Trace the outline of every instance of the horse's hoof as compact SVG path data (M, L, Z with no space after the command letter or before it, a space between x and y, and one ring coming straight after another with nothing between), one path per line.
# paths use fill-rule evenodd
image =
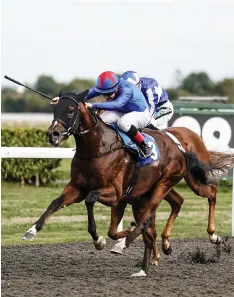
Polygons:
M220 244L222 241L221 237L214 233L211 235L209 235L210 241L211 243L216 244Z
M104 249L104 248L106 245L106 239L101 236L99 236L97 241L93 240L94 245L96 250L100 250Z
M170 255L172 252L172 248L170 244L168 248L162 247L163 251L165 255Z
M130 276L132 277L143 277L147 276L144 270L141 270L137 273L135 273Z
M123 250L125 247L125 238L124 238L120 240L112 247L113 248L109 251L112 253L117 254L123 254Z
M32 227L26 232L22 238L24 240L33 241L35 238L37 231L36 232L36 227L35 225Z
M154 260L150 263L153 265L158 266L159 262L159 260Z

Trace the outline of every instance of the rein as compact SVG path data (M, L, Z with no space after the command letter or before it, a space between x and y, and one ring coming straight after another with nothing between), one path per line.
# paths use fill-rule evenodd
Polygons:
M95 122L94 126L84 131L78 131L73 134L79 134L77 135L81 136L90 132L96 128L98 124L98 120L97 116L93 110L91 109L90 108L90 112L93 117L94 117L95 121Z
M73 97L69 96L64 96L59 98L62 99L68 98L75 102L77 106L75 118L73 122L69 128L65 122L58 118L53 119L56 120L62 124L67 130L63 133L61 134L68 137L71 135L77 136L75 135L82 136L86 134L87 134L93 130L98 126L98 120L102 121L101 120L94 111L95 110L89 109L89 111L95 122L93 126L93 127L90 128L83 131L78 131L79 127L80 127L80 108L79 104ZM99 158L101 158L116 151L121 149L125 149L126 148L117 132L117 136L118 140L110 145L110 150L106 151L106 152L91 156L81 156L75 155L81 160L89 160ZM139 173L139 165L138 167L135 163L135 167L132 174L129 185L128 186L125 190L121 198L123 198L129 195L132 189L137 182ZM111 148L119 142L118 141L121 143L121 146L116 148ZM77 130L73 131L74 127Z
M80 136L81 136L88 133L97 127L98 123L98 120L96 115L91 109L90 112L94 118L95 119L95 123L93 127L84 131L73 131L73 129L77 123L78 120L80 115L80 109L79 104L73 97L69 96L62 96L59 100L68 98L72 100L72 101L76 103L77 107L76 116L74 120L74 121L70 127L67 127L66 123L60 119L58 118L53 119L56 120L60 122L67 130L63 133L61 134L68 137L71 135L76 134ZM79 127L79 123L78 121L78 125Z
M75 118L71 126L69 128L61 119L57 118L53 119L59 121L67 130L61 135L69 137L70 135L74 135L82 136L89 133L90 132L95 129L98 125L98 117L95 112L91 109L89 109L90 114L91 114L95 121L94 126L90 128L83 131L73 131L77 124L77 129L79 128L80 124L79 117L80 119L80 108L79 104L73 97L69 96L64 96L59 99L64 99L68 98L75 102L77 106L77 109ZM84 160L99 158L103 157L116 151L125 148L125 147L122 143L122 146L112 149L113 145L117 144L115 143L114 143L110 145L110 150L106 152L102 153L92 156L77 156L79 159ZM119 140L121 141L120 137L118 135Z
M117 142L110 144L110 150L106 152L98 154L94 156L78 156L79 159L84 160L92 159L101 158L109 154L113 153L118 150L126 148L125 147L122 143L122 146L112 149L112 148ZM94 117L95 121L95 125L91 128L81 132L77 132L74 134L79 134L77 135L81 136L88 133L97 127L98 123L98 117L95 112L91 109L89 109L92 116ZM120 137L117 135L119 140L121 141Z

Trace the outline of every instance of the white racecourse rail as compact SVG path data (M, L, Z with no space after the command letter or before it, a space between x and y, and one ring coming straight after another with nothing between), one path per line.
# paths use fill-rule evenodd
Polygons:
M75 148L53 148L47 147L49 148L41 147L1 147L1 158L51 158L60 159L58 158L65 159L70 159L74 156L75 152ZM123 230L123 220L119 224L118 228L119 232Z
M1 147L1 158L60 158L65 159L63 158L69 159L73 157L75 152L74 148L49 148L29 147ZM233 171L233 180L232 201L232 236L234 236L234 169ZM118 230L122 231L123 227L123 222L122 220L119 226L118 225Z

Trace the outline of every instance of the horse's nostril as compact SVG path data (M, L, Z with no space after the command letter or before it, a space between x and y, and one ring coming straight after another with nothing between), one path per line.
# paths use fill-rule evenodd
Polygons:
M52 134L53 137L59 137L60 135L61 134L57 131L53 131Z

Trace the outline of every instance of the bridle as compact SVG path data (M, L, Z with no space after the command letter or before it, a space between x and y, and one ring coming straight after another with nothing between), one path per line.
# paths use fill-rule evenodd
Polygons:
M76 106L77 106L75 118L73 122L70 127L67 126L65 122L58 118L54 118L54 121L57 121L61 123L66 129L66 131L61 135L64 135L68 137L71 135L77 135L81 136L88 133L97 127L98 123L98 117L95 112L91 109L88 109L95 120L95 122L94 126L90 128L83 131L78 131L78 129L80 125L80 108L79 104L73 97L69 96L61 96L59 100L65 99L68 98L75 102ZM110 147L110 150L107 151L94 156L79 156L77 155L78 158L82 160L101 158L114 152L118 150L126 148L123 142L121 146L116 148L112 148L113 143ZM134 185L137 183L139 171L139 166L135 166L130 182L130 183L125 191L121 197L122 198L128 195L131 191ZM122 142L119 135L118 134L118 139Z
M54 121L57 121L61 123L64 127L66 131L60 134L68 138L70 135L74 135L82 136L90 132L95 129L98 125L98 117L94 110L90 108L89 109L90 112L95 121L94 126L90 128L83 131L78 131L78 129L80 125L80 121L81 115L79 103L72 97L70 96L61 96L59 100L67 99L71 99L76 105L77 106L75 115L74 120L70 127L62 120L58 118L54 118L53 122ZM100 158L104 156L114 152L118 150L126 148L124 144L123 144L121 139L119 135L118 136L118 140L122 143L120 147L114 148L111 147L116 144L114 143L110 145L110 150L107 151L96 155L94 156L78 156L80 160L81 159L89 159Z
M58 118L54 118L54 121L57 121L61 123L66 129L66 131L61 134L64 136L69 137L70 135L74 135L76 134L80 136L81 136L88 133L97 127L98 123L97 115L95 113L91 108L90 111L91 114L94 118L95 122L94 126L90 128L83 131L78 131L77 129L79 128L80 122L80 116L81 116L80 112L80 108L79 104L73 97L69 96L61 96L59 100L65 99L69 99L73 101L76 105L77 107L75 111L76 113L74 120L70 127L68 127L66 123L60 119Z

